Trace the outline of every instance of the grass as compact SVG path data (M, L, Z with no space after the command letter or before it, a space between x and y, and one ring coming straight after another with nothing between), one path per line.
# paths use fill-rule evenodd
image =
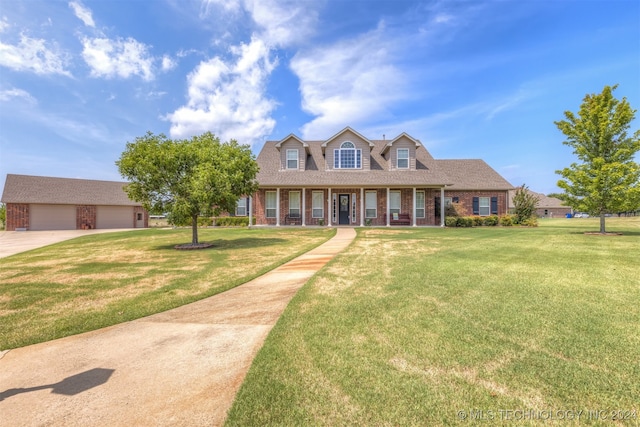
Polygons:
M88 331L153 314L222 292L252 279L323 242L332 236L334 231L327 229L200 229L199 234L200 242L214 242L214 247L206 250L176 251L172 246L191 241L191 229L153 229L131 232L119 232L87 236L5 258L0 260L0 350L14 348Z
M640 405L640 218L608 218L607 229L624 232L623 236L586 236L583 231L598 231L598 219L541 220L539 228L409 229L358 229L358 239L300 290L270 334L247 375L227 419L227 425L465 425L490 424L549 425L602 424L595 415L621 418L620 425L637 425ZM559 419L573 409L573 421Z

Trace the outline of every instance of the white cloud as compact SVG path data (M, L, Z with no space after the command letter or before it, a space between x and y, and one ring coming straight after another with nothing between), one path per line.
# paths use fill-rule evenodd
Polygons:
M162 59L162 64L161 66L163 71L169 71L177 67L177 62L167 55L164 55Z
M92 17L92 13L90 9L86 8L81 2L77 1L69 1L69 7L72 8L77 18L83 21L84 24L89 27L96 27Z
M385 115L391 105L406 96L403 82L404 76L392 63L393 59L390 53L394 48L393 42L383 39L383 29L377 29L358 38L342 41L334 45L296 54L291 63L291 68L299 77L303 109L317 117L302 127L302 133L305 138L315 138L325 136L347 125L354 126L367 120Z
M106 38L93 38L95 39L82 38L83 50L82 55L86 62L91 67L91 74L96 77L104 77L109 78L116 77L127 78L133 75L137 75L148 81L154 79L153 66L154 58L149 55L147 46L131 38L123 39L119 38L114 40Z
M3 16L1 20L0 21L0 33L3 32L10 27L10 25L6 16Z
M270 115L275 106L274 102L265 96L266 82L275 65L270 59L270 50L262 40L254 37L249 44L244 44L232 49L233 59L227 62L218 57L202 62L198 66L188 77L188 103L165 117L172 122L170 133L172 137L185 138L208 131L212 132L224 140L235 139L242 143L253 144L262 141L263 137L271 133L275 124Z
M22 34L18 45L11 45L0 42L0 65L4 66L17 71L30 71L39 74L59 74L71 76L70 72L65 69L66 60L66 55L57 51L56 47L51 48L47 47L45 40L30 38Z
M7 90L0 90L0 101L8 101L14 98L21 98L33 104L37 103L36 99L27 92L21 89L12 88Z
M317 12L312 8L318 4L315 2L300 2L296 0L276 1L278 0L245 0L244 5L251 15L256 24L263 30L261 36L267 43L278 46L287 46L301 42L307 39L315 30L318 17Z

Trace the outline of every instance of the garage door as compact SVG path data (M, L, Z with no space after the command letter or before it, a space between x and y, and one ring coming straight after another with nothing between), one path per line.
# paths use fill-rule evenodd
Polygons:
M97 223L96 227L99 229L126 228L133 228L133 207L119 206L97 206Z
M30 230L72 230L76 229L76 205L44 205L32 204L29 206L30 214Z

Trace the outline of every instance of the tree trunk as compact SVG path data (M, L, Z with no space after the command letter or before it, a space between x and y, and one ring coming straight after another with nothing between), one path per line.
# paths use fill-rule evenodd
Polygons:
M197 224L198 215L196 214L192 216L192 245L197 245L198 243L198 222Z
M605 234L606 233L605 228L605 214L606 213L602 212L600 214L600 232L601 234Z

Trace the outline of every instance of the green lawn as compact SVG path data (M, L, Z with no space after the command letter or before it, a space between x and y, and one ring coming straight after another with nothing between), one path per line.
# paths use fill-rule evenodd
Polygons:
M640 414L640 218L607 219L607 231L622 231L624 236L589 236L583 231L598 231L598 218L541 220L539 228L409 229L358 229L358 239L299 291L269 336L253 364L228 416L227 425L357 425L368 426L514 424L539 425L611 424L611 418L623 418L617 425L638 425Z
M175 251L174 245L191 242L191 229L159 229L91 235L5 258L0 260L0 351L88 331L153 314L219 293L250 280L333 237L335 229L263 229L200 229L200 242L214 242L213 248L203 250Z

